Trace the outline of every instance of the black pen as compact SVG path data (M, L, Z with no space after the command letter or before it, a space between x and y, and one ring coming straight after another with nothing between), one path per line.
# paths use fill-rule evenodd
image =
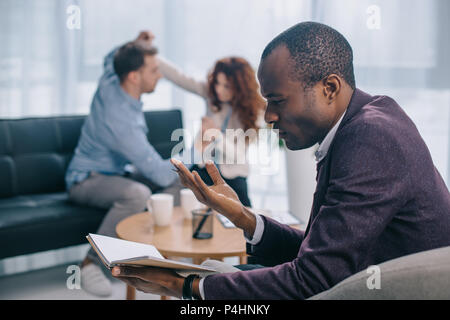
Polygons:
M209 216L211 214L208 214L212 211L211 208L208 208L205 214L205 215L200 222L196 230L193 235L194 238L197 238L198 235L206 220Z

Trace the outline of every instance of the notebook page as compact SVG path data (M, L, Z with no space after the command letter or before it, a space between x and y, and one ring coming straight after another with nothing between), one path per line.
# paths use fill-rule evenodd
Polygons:
M157 257L155 258L165 259L154 246L147 244L138 243L114 238L95 234L89 234L92 240L96 245L103 255L108 261L110 263L117 260L121 260L144 256Z

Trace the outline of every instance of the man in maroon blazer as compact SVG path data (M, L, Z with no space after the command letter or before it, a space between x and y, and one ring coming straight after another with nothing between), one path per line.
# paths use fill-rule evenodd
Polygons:
M112 270L114 274L142 290L180 297L185 284L185 298L210 299L304 299L330 288L339 282L371 265L417 252L450 245L450 194L443 180L433 164L430 154L415 125L393 99L385 96L372 96L356 88L353 72L352 49L344 37L335 30L323 24L306 22L294 26L276 37L264 50L258 72L262 93L268 100L265 120L278 129L288 148L295 151L320 144L316 154L317 166L317 185L309 222L305 231L297 230L266 217L254 214L240 203L235 193L224 182L213 164L208 164L207 169L215 185L207 187L195 171L192 175L181 163L174 161L183 183L193 190L199 200L229 218L237 227L242 228L248 241L248 253L265 260L272 266L252 270L212 275L202 279L191 277L186 280L168 271L125 268Z

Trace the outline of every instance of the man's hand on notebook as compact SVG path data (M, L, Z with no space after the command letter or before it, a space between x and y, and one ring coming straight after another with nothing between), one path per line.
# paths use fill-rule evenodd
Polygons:
M256 226L256 219L253 213L241 203L236 193L222 178L219 171L212 161L206 162L206 169L213 182L213 186L207 186L203 181L197 172L191 172L185 167L183 163L175 159L171 159L172 164L176 167L182 184L193 191L196 197L199 201L227 217L237 227L243 229L246 234L252 236Z
M150 293L163 296L171 296L181 298L182 296L182 290L184 278L182 277L172 270L161 268L147 267L115 266L111 271L113 276L117 278L140 291L147 293Z

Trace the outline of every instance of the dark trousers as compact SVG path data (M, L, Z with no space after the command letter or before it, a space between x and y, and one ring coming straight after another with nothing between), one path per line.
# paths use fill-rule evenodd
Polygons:
M239 199L244 206L251 207L251 202L248 195L247 179L244 177L237 177L233 179L226 179L224 176L223 178L225 181L236 193L238 195ZM206 169L207 168L199 168L196 164L192 169L192 171L197 171L200 176L205 183L209 186L213 184L213 183Z

